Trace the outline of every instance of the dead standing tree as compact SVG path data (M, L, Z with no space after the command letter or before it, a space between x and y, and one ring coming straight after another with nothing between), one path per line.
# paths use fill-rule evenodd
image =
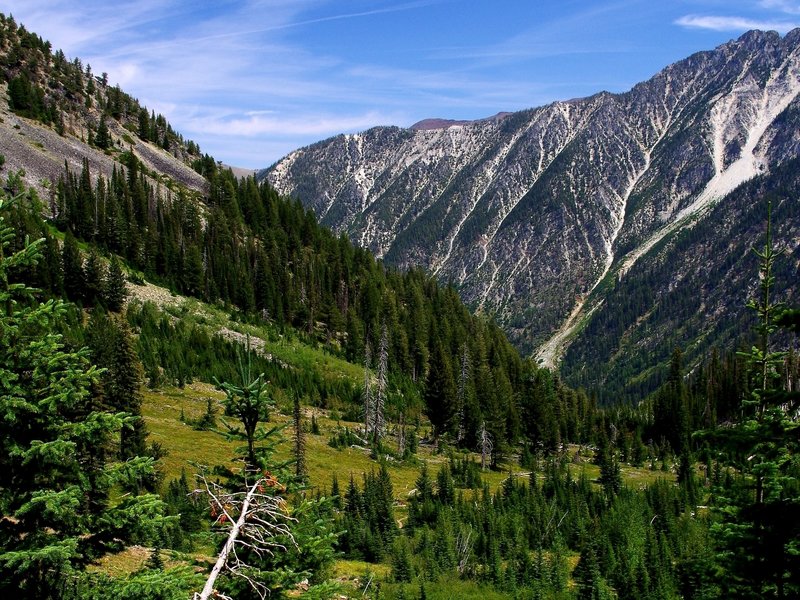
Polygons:
M279 495L286 489L270 472L264 471L258 473L252 485L245 479L244 491L230 492L216 483L209 481L203 473L196 476L202 485L194 494L207 496L215 526L227 528L228 535L202 591L194 594L194 600L206 600L213 598L233 600L215 589L215 584L220 574L225 571L236 577L244 578L262 600L270 593L269 588L257 578L258 569L239 556L237 549L245 549L261 558L265 555L271 555L276 550L287 550L284 541L297 546L288 524L296 520L290 516L285 500Z
M485 471L488 458L490 457L493 449L493 444L490 433L486 429L485 421L482 421L479 435L479 439L481 452L481 469Z
M385 427L385 409L388 381L388 332L385 322L382 327L382 332L380 341L376 385L372 415L372 440L377 445L383 435Z
M364 414L364 438L368 440L370 433L370 429L372 421L372 402L370 385L371 383L370 364L371 360L371 347L368 339L365 346L364 373L364 382L362 390L362 398Z

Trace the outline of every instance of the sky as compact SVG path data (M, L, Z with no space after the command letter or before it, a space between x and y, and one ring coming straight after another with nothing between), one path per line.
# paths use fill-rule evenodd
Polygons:
M377 125L409 126L425 118L476 119L605 91L624 92L668 65L698 51L709 50L752 29L776 30L782 34L800 25L800 0L294 0L130 0L0 0L0 10L64 51L68 58L77 57L153 110L164 115L176 130L224 163L254 169L269 166L293 150L336 134L362 131Z

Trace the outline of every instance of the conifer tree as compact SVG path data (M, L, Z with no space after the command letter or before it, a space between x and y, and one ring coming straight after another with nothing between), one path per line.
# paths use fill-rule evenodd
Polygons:
M456 387L450 361L441 340L437 340L432 353L430 366L425 386L424 398L428 416L434 428L434 434L437 438L450 430L456 401Z
M268 392L268 386L263 372L254 378L252 368L252 355L248 336L244 358L240 354L238 358L238 372L240 384L216 381L218 387L224 391L226 395L224 402L226 416L234 416L238 418L241 424L241 429L236 425L225 423L230 437L246 440L246 461L248 468L256 468L260 466L256 442L270 438L270 431L265 432L259 431L259 424L269 421L269 413L274 403Z
M293 404L294 452L295 470L295 474L299 481L305 480L307 476L305 434L303 429L302 414L299 395L295 392Z
M113 255L110 262L102 293L103 303L108 310L114 312L121 312L128 294L125 276L119 261L115 255Z
M88 340L94 362L105 370L101 378L105 404L114 410L126 412L130 417L121 432L119 450L120 458L127 459L145 454L147 430L141 414L142 395L141 389L143 374L128 323L118 315L107 315L100 309L96 309L91 318L88 329Z
M100 373L89 361L88 349L68 350L54 328L65 315L66 305L55 301L38 302L33 289L23 283L9 283L10 276L18 269L32 266L39 258L39 242L27 243L20 251L6 255L13 233L0 216L0 350L0 473L0 511L5 517L0 524L0 593L5 597L62 598L76 582L83 580L82 567L132 535L150 532L159 524L162 505L156 497L130 495L111 506L101 500L114 482L126 482L125 472L136 479L152 469L152 462L142 458L121 467L104 460L104 449L123 424L124 415L105 412L96 407L90 391ZM7 201L0 197L0 214Z
M111 136L105 118L102 118L98 126L97 131L94 137L94 145L101 149L108 149L111 145Z
M757 329L762 339L746 354L753 379L752 393L742 401L742 419L731 427L703 432L700 437L715 441L741 473L726 489L720 490L717 496L721 521L711 527L719 546L718 559L727 574L721 585L723 592L731 597L753 598L764 597L788 598L800 596L800 488L797 484L797 457L800 450L800 424L788 411L790 405L781 386L779 368L783 361L783 353L773 351L770 339L777 329L776 320L783 307L772 298L774 282L773 270L778 254L773 246L769 206L764 250L755 250L759 263L759 294L747 303L758 317Z
M75 238L69 229L65 236L62 251L62 266L64 290L68 299L74 302L79 302L83 300L86 286L86 281L82 258Z
M471 368L469 351L465 342L462 346L458 385L458 399L457 422L458 431L457 434L457 440L459 444L464 442L466 435L466 414L468 398L468 388Z
M83 294L84 303L88 306L93 306L100 302L102 297L105 277L105 269L95 249L93 249L89 254L84 267L85 286Z

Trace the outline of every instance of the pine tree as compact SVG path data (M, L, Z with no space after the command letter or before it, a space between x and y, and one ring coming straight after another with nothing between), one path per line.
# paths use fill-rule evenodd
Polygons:
M469 351L465 342L462 347L458 385L458 399L457 422L458 429L457 440L459 444L463 443L466 437L466 414L468 399L468 390L471 368Z
M229 436L236 439L242 439L247 443L246 454L246 460L248 467L256 468L260 466L256 442L265 440L270 436L270 432L259 432L259 424L269 421L269 413L274 403L268 392L267 384L263 372L254 378L252 368L252 355L248 336L244 359L240 354L238 361L238 372L240 384L216 381L218 387L225 392L226 398L224 402L226 415L237 417L241 423L242 429L235 425L225 424L228 429Z
M599 481L602 486L609 501L621 491L623 483L621 473L621 468L615 452L613 446L606 445L603 449L599 450L601 454L600 459L600 476Z
M772 298L774 282L773 268L778 255L773 246L769 207L764 248L755 252L759 260L759 295L747 303L756 314L761 341L746 354L753 379L752 393L742 401L742 419L731 427L704 432L700 437L716 442L742 474L717 494L720 522L711 527L719 547L718 559L726 574L720 586L729 597L754 598L766 597L787 598L800 596L800 488L797 484L797 459L800 448L800 425L788 411L787 395L782 389L779 369L783 361L783 353L772 351L771 337L778 327L775 322L783 307Z
M107 315L100 309L96 309L90 321L88 331L88 339L94 361L105 370L101 378L105 404L114 410L126 412L129 416L126 425L121 431L119 453L121 458L126 459L145 454L147 430L141 414L142 395L141 390L143 371L134 346L134 341L127 322L118 315Z
M111 136L105 118L102 118L98 126L97 131L94 137L94 145L101 149L108 149L111 145Z
M451 429L456 399L456 387L449 359L445 351L443 343L439 340L435 343L425 387L424 397L427 413L434 429L434 436L439 437Z
M403 535L395 541L394 550L392 553L392 579L396 582L404 583L412 581L414 574L414 570L411 561L410 552L407 540Z
M84 267L85 286L83 296L84 301L87 306L93 306L101 301L103 292L105 276L105 269L95 249L93 249L89 254Z
M6 255L13 232L0 216L0 329L0 425L0 511L5 517L0 525L0 594L6 597L62 598L74 583L84 581L83 566L134 534L144 536L163 523L159 519L163 506L156 497L130 495L111 506L104 499L114 482L126 482L125 472L136 478L152 470L151 461L139 459L121 469L106 460L104 449L123 423L123 416L97 410L91 390L101 373L90 363L88 349L69 350L54 329L66 315L67 305L55 301L37 302L34 290L25 284L8 282L16 269L32 266L39 258L39 242L28 243L18 252ZM7 202L0 196L0 214Z
M115 254L111 259L103 288L102 297L103 303L108 310L114 312L121 312L128 294L125 276L119 261Z
M64 290L68 299L74 302L79 302L83 300L86 286L86 280L83 265L83 261L75 238L69 229L65 236L62 252L62 266Z
M331 489L331 495L333 502L334 507L340 510L342 509L343 505L340 488L337 475L334 471L332 478Z
M301 405L300 404L299 395L295 392L293 403L294 452L295 470L295 474L299 481L303 481L307 478L305 433L303 429Z

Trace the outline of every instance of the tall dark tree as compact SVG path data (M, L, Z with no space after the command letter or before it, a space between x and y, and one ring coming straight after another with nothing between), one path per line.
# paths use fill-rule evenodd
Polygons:
M101 302L105 285L106 273L106 269L94 248L89 254L85 262L84 270L85 284L83 299L86 306L93 306L98 303Z
M769 210L763 250L755 251L759 259L759 293L747 304L758 316L757 328L761 341L746 354L750 366L753 385L751 394L743 400L741 408L742 418L731 427L705 432L702 437L715 442L740 473L727 488L721 489L716 496L721 521L712 528L719 546L719 561L726 574L720 586L729 597L748 598L787 598L800 596L800 486L798 482L797 456L800 451L800 424L790 411L791 402L779 375L785 354L773 350L770 339L777 329L776 319L784 308L773 299L774 268L778 255L773 245Z
M424 399L427 414L434 428L434 434L438 437L450 431L453 425L456 405L457 390L450 360L441 341L437 340L433 347L428 375L425 385Z
M9 284L17 269L34 264L40 257L38 243L28 244L16 253L6 254L12 234L0 213L0 330L0 438L0 512L5 516L0 522L0 594L7 597L62 598L84 579L83 570L86 564L134 535L140 535L158 525L162 506L156 497L129 495L113 505L101 501L114 482L125 483L125 473L138 478L152 468L150 461L135 461L124 471L102 459L104 449L123 424L123 417L97 408L91 390L99 375L86 348L77 351L66 348L60 335L54 331L65 316L68 306L56 301L38 302L35 290L24 284ZM4 210L5 199L0 196L0 212Z
M101 149L108 149L111 145L111 137L107 123L104 117L102 118L99 123L94 139L95 146Z
M78 303L83 300L86 286L86 279L83 264L83 260L75 238L69 230L68 230L63 243L62 252L62 266L64 290L67 298Z
M109 266L103 288L102 299L103 303L108 310L114 312L121 312L128 294L125 274L117 257L113 255L110 261Z
M120 433L120 458L127 459L145 454L147 431L141 412L142 398L141 388L143 376L142 367L135 350L134 343L128 324L121 316L114 314L106 314L100 309L95 309L89 324L88 339L94 361L105 370L101 378L105 404L113 410L125 412L129 415L126 425Z

